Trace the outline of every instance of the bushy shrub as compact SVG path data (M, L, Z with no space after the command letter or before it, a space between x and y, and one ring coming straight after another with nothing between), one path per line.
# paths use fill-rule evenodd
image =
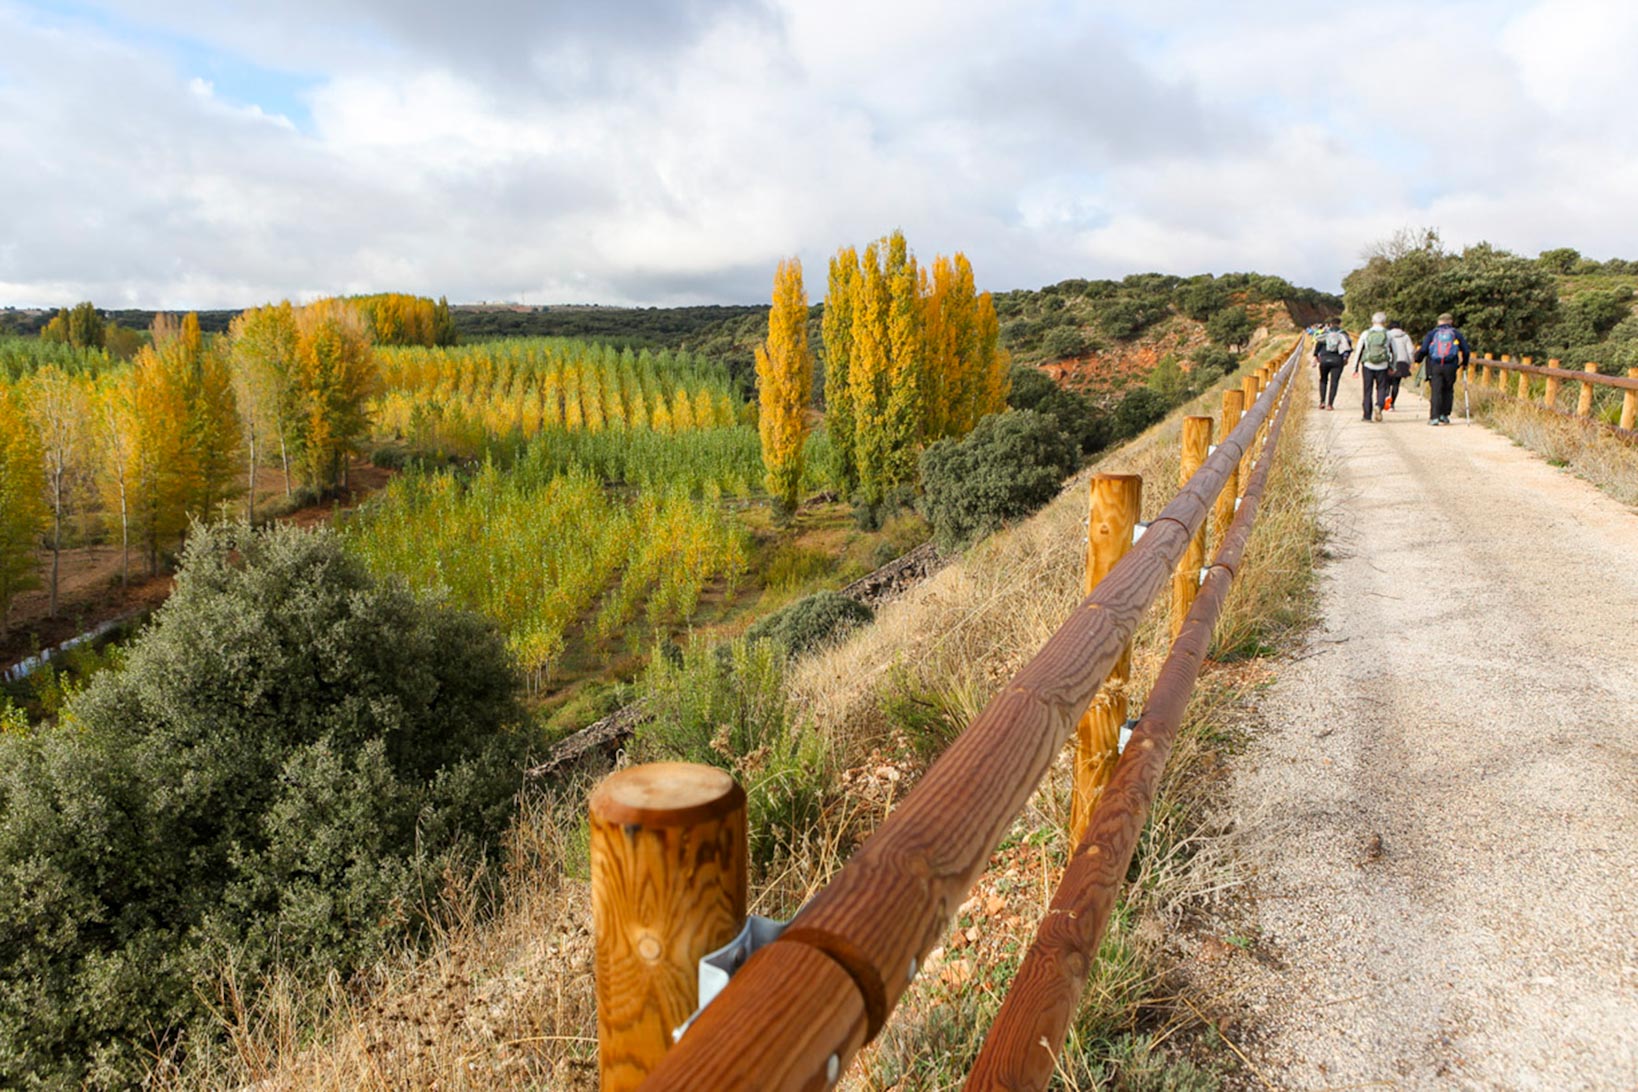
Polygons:
M399 584L378 584L330 533L196 529L184 557L175 592L117 669L100 674L66 705L59 728L0 739L0 1085L134 1086L148 1052L194 1020L203 1028L216 974L229 965L243 984L276 962L303 972L349 974L412 925L439 868L465 858L508 821L526 754L515 674L500 638L485 620L418 601Z
M1043 348L1049 357L1061 359L1081 355L1086 351L1086 339L1078 327L1071 325L1063 325L1053 329L1044 337Z
M799 843L821 814L831 781L831 760L823 737L810 726L793 722L784 690L785 653L772 641L746 637L717 648L702 640L692 640L679 658L654 656L641 683L641 692L652 719L637 728L632 750L639 759L685 761L717 766L733 773L746 792L748 830L753 860L765 864L782 849Z
M746 639L753 641L770 640L791 655L797 656L814 650L837 639L853 628L871 622L874 614L869 607L834 591L825 590L805 597L760 620L747 630Z
M1227 347L1242 346L1248 341L1254 329L1254 324L1243 307L1229 307L1217 312L1206 324L1206 331L1209 338L1218 344Z
M1226 374L1238 367L1239 359L1235 353L1221 346L1213 344L1206 344L1196 349L1192 355L1192 359L1197 368L1204 372Z
M1050 377L1033 367L1018 365L1012 368L1008 404L1013 409L1034 411L1054 418L1060 431L1067 433L1077 444L1083 454L1090 454L1104 448L1110 440L1110 422L1108 417L1081 394L1062 388Z
M1114 416L1114 431L1116 439L1124 439L1136 435L1160 420L1165 416L1169 408L1164 396L1149 387L1137 387L1128 392L1117 407Z
M989 533L1007 521L1029 514L1056 495L1064 477L1076 467L1080 452L1074 440L1059 428L1055 418L1029 411L1011 411L984 417L968 436L958 441L943 440L928 448L921 458L921 476L924 490L923 510L941 544L952 547Z

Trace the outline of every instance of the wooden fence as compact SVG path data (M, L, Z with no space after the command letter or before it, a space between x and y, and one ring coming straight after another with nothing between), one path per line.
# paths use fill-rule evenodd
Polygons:
M969 1077L968 1088L1045 1088L1062 1046L1254 521L1305 347L1300 337L1281 366L1267 365L1223 397L1221 437L1210 449L1211 417L1185 419L1182 489L1132 544L1141 485L1133 476L1097 475L1092 480L1087 595L1071 616L932 766L909 795L774 940L757 950L672 1047L672 1034L693 1009L695 967L700 957L731 940L744 909L743 795L722 775L668 776L645 766L615 773L593 796L593 903L597 948L600 1060L604 1089L827 1089L880 1030L1067 739L1077 739L1073 850L1064 877ZM1115 741L1124 717L1124 669L1137 625L1164 587L1172 588L1174 643L1123 752ZM1216 555L1205 565L1208 516L1216 523Z
M1595 388L1620 389L1623 395L1619 423L1613 426L1603 421L1597 421L1627 442L1638 442L1638 432L1634 431L1638 416L1638 368L1629 368L1625 377L1600 374L1597 363L1586 363L1581 371L1560 368L1558 359L1549 359L1546 366L1536 366L1528 355L1514 362L1510 355L1504 354L1498 359L1475 357L1471 360L1469 378L1476 386L1533 403L1539 398L1541 407L1565 416L1592 421ZM1574 412L1559 404L1565 383L1579 385Z

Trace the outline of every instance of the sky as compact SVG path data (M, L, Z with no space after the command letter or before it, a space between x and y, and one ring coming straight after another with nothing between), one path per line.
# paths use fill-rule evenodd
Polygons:
M766 301L778 260L800 257L812 299L823 297L826 258L900 227L919 256L965 251L983 289L1033 288L1067 278L1254 270L1333 292L1370 245L1402 228L1435 227L1454 248L1483 240L1525 254L1568 245L1591 257L1638 258L1638 137L1629 72L1638 53L1638 5L1626 0L1422 0L1365 4L1307 0L1008 0L438 0L75 0L0 0L0 305L207 308L391 290L476 301L665 305Z

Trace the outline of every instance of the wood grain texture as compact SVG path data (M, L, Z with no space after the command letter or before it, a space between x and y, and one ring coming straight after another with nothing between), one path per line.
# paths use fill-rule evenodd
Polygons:
M743 924L746 905L746 839L745 794L729 774L712 767L680 763L658 763L621 770L601 782L590 796L590 855L601 1088L606 1092L635 1089L671 1047L673 1033L696 1009L698 959L733 939Z
M778 1034L767 1034L750 1027L733 1010L713 1001L642 1086L643 1092L761 1092L774 1089L817 1090L832 1087L830 1059L834 1056L836 1073L864 1044L867 1024L863 1000L849 974L829 958L811 948L782 939L757 952L731 980L731 988L764 1027L779 1028Z
M1236 463L1219 493L1212 512L1211 523L1219 543L1228 526L1234 511L1234 502L1240 491L1239 467ZM1222 394L1221 420L1218 431L1219 436L1227 436L1236 425L1243 411L1244 403L1243 390L1225 390Z
M1208 521L1202 520L1183 556L1173 577L1171 603L1171 630L1174 640L1199 589L1200 571L1204 566ZM1186 416L1183 421L1180 438L1179 486L1185 486L1206 460L1212 437L1213 421L1210 416ZM1214 507L1217 498L1212 497Z
M1624 431L1629 431L1633 430L1638 414L1638 389L1630 389L1624 392L1619 428ZM1630 367L1627 371L1627 376L1634 381L1638 381L1638 367Z
M1560 378L1555 375L1548 375L1545 380L1543 401L1547 407L1556 409L1558 400L1561 383ZM1559 369L1560 361L1554 358L1548 358L1547 367L1554 370Z
M947 925L1017 813L1027 801L1129 642L1137 625L1170 575L1235 464L1242 458L1298 363L1295 351L1276 376L1271 395L1256 402L1186 486L1028 664L993 699L839 872L797 915L778 942L810 948L847 972L862 1004L867 1026L861 1043L876 1035L930 949L939 943ZM674 1051L661 1068L671 1088L710 1088L705 1067L710 1057L739 1055L738 1087L769 1089L804 1087L776 1049L760 1049L764 1039L782 1045L806 1033L801 1020L769 1005L761 983L748 980L749 965L707 1009L710 1032L687 1051ZM850 1041L836 1047L844 1069L859 1045ZM708 1029L696 1026L687 1039Z
M1129 643L1077 724L1074 756L1070 840L1078 840L1108 779L1112 774L1118 754L1119 729L1127 717L1126 685L1130 674L1130 647ZM1141 514L1142 480L1138 475L1096 474L1089 481L1089 523L1084 592L1089 595L1131 548L1133 532Z
M1049 908L1022 963L964 1087L970 1090L1032 1090L1047 1088L1145 822L1217 620L1242 557L1264 489L1271 459L1260 459L1241 506L1228 529L1211 570L1150 693L1145 710L1082 839L1078 843ZM1270 431L1269 445L1277 444L1290 398L1286 398Z
M1590 417L1593 397L1593 383L1582 381L1576 413L1576 417L1585 418ZM1584 365L1584 372L1595 374L1599 371L1596 363L1589 362Z

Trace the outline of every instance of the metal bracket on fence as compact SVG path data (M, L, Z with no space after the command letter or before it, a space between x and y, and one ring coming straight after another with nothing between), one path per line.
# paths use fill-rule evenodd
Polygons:
M701 958L698 965L698 1007L681 1026L672 1032L673 1042L679 1040L704 1009L727 985L730 979L756 951L778 939L789 923L749 914L741 931L725 945Z
M1118 734L1117 753L1123 752L1132 737L1135 728L1139 720L1135 718L1126 721L1120 728Z
M1132 538L1133 544L1136 544L1150 525L1150 521L1137 521L1134 526Z
M1210 567L1203 567L1199 570L1198 577L1198 584L1203 585L1207 579L1211 570Z
M1215 444L1208 444L1207 455L1208 457L1213 454L1218 450L1219 445Z
M1239 497L1234 498L1234 503L1233 507L1236 512L1239 510L1243 498Z

